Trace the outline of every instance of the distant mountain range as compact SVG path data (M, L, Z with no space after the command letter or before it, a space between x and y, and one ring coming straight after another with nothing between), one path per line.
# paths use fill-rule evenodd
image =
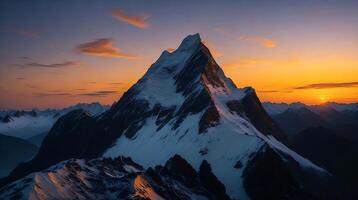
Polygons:
M315 163L294 151L294 147L304 153L299 147L299 142L294 146L292 140L293 134L288 137L285 131L271 118L262 105L253 87L239 88L225 74L202 41L199 34L187 36L176 50L172 52L164 51L158 59L138 81L116 102L107 110L100 114L91 114L88 110L74 109L59 117L43 140L37 154L30 161L19 164L7 177L0 180L0 199L7 199L35 197L41 199L216 199L296 199L355 199L352 191L331 172L324 162L317 160ZM306 108L291 119L296 120L309 115L311 111ZM287 108L281 113L290 112Z
M358 177L358 172L354 169L358 169L358 103L344 104L332 103L310 106L300 103L287 104L263 103L263 105L274 120L285 132L289 139L292 149L323 167L327 169L345 182L349 183L353 189L358 189L357 181Z
M318 110L333 109L339 111L358 111L358 102L356 103L343 103L329 102L321 104L315 105L307 105L303 103L298 102L292 103L280 103L264 102L262 103L264 107L269 114L279 114L285 111L290 108L292 109L296 109L304 107L308 108L311 110L320 111Z
M320 126L335 130L339 132L343 131L342 136L358 141L357 138L358 138L357 134L352 134L352 132L357 132L358 124L358 103L342 104L330 102L331 103L327 103L319 105L306 105L302 103L294 103L290 104L280 103L263 103L263 105L266 110L274 120L285 132L289 137L291 137L304 130L307 128Z
M60 109L50 109L42 110L34 109L30 111L18 110L0 110L0 133L11 136L27 139L31 138L49 131L51 127L59 117L73 110L80 109L87 110L90 114L95 116L100 114L109 109L109 106L96 103L80 103L75 105Z

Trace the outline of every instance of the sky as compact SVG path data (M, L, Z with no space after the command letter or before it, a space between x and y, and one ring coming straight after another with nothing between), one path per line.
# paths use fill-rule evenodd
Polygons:
M177 48L183 38L190 34L198 33L228 77L232 78L238 87L252 86L256 91L261 101L282 102L302 102L308 104L318 104L330 101L345 103L358 102L358 1L340 0L251 0L219 1L190 1L121 0L111 1L80 0L76 1L64 0L59 1L3 0L0 4L0 109L21 109L65 107L79 102L99 102L105 104L111 104L119 99L124 92L141 77L163 51Z

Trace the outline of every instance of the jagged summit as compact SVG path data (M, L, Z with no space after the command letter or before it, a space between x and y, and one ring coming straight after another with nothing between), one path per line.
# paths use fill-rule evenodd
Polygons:
M184 39L180 45L177 50L180 51L185 51L194 49L198 47L202 44L201 38L199 33L195 33L197 34L189 35L185 38Z
M157 104L167 107L184 103L186 97L197 95L205 90L208 96L212 93L221 93L231 94L234 92L236 98L244 96L244 93L239 94L240 92L232 81L226 77L223 71L214 59L209 50L202 42L199 34L194 34L186 37L177 49L171 53L164 51L157 61L153 64L151 66L147 72L128 92L131 93L137 93L136 98L139 99L144 99L150 102L152 107Z

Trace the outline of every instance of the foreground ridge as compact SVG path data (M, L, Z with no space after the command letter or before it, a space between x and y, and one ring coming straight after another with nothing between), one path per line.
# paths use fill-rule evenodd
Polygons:
M129 158L123 157L88 160L82 159L72 159L64 161L43 171L31 174L1 189L0 194L0 199L37 199L41 200L52 199L159 199L218 199L222 200L229 199L225 192L225 188L212 173L209 164L204 161L198 174L181 156L176 155L168 161L165 166L158 166L146 170ZM222 188L212 189L218 185Z

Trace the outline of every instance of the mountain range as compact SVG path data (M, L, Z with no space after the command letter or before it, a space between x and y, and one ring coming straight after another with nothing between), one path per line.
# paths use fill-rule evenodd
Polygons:
M263 103L264 106L274 120L285 132L289 139L292 149L307 158L313 161L331 172L344 182L348 183L354 190L358 188L356 181L358 177L358 172L354 169L358 168L358 110L357 103L347 104L341 104L329 102L324 104L309 106L301 103L287 104Z
M330 129L334 132L347 139L358 142L358 103L346 104L341 104L329 102L321 105L307 105L300 103L287 104L283 103L263 103L263 106L277 124L284 130L285 134L291 137L308 128L315 127L324 127Z
M270 117L252 87L238 88L225 74L202 41L199 34L187 36L176 50L172 52L164 51L155 63L151 65L146 73L116 102L109 109L98 115L94 115L83 109L72 110L58 118L44 139L37 154L32 160L18 165L9 176L0 180L2 199L35 197L39 199L67 198L106 199L240 199L354 199L350 192L344 186L330 171L295 152L289 135Z

